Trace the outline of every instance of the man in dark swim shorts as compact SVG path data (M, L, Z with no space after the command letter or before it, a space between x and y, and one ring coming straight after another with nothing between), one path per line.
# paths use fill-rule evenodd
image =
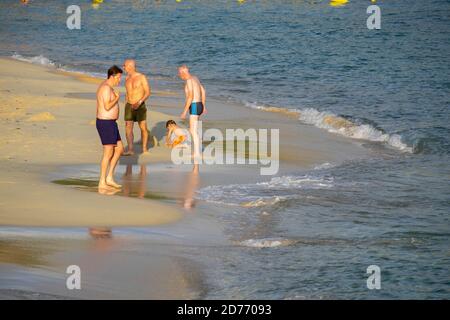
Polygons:
M103 147L103 156L101 162L101 168L98 189L102 193L112 188L121 188L121 186L114 181L114 172L119 159L123 152L123 147L118 127L116 121L119 115L119 104L120 94L112 88L117 86L120 82L123 71L116 66L112 66L108 71L106 80L101 83L96 93L97 99L96 127Z
M143 103L136 108L138 109L133 109L132 105L131 104L127 102L125 106L125 111L124 120L127 121L138 122L145 121L147 117L147 110L145 102L141 102Z
M102 145L117 145L117 141L121 141L121 138L116 120L108 119L98 119L97 117L96 122L96 127L100 137Z
M126 89L126 102L124 119L125 121L126 137L128 146L128 150L123 155L134 155L134 135L133 130L134 126L134 122L137 122L141 131L142 150L143 154L148 152L148 141L149 133L147 127L147 108L145 102L151 95L151 88L145 75L136 71L136 64L134 60L129 59L124 62L124 68L127 73L125 85ZM155 147L158 143L154 136L153 141Z

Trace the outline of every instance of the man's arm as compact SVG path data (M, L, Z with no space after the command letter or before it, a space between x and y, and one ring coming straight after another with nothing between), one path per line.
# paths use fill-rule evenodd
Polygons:
M203 86L203 85L200 84L200 88L202 97L202 101L203 107L204 108L203 113L205 114L207 113L206 104L206 91Z
M148 99L150 97L151 93L151 89L146 76L144 74L143 77L143 82L144 94L145 92L143 99L142 97L142 101L144 101Z
M142 75L141 78L142 84L144 91L144 96L139 100L135 106L136 108L140 106L144 101L146 101L151 94L151 89L148 82L147 77L146 79L145 75Z
M170 146L171 142L170 144L170 138L173 130L171 129L170 128L166 136L166 145L169 146Z
M190 106L191 106L193 100L192 85L191 81L189 80L188 79L185 88L186 99L184 109L182 115L181 113L181 118L184 119L185 119Z
M200 88L202 97L202 103L205 107L206 103L206 91L203 86L203 85L200 84Z
M108 111L112 109L117 103L119 101L120 97L119 93L117 93L111 89L105 87L103 88L102 89L102 93L101 95L103 102L104 107L106 111ZM111 101L111 92L114 96L114 97Z

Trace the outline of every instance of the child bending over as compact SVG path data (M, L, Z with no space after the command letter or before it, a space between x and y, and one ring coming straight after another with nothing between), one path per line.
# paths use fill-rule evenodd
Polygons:
M178 126L174 120L168 120L166 123L167 134L166 137L166 145L171 148L173 148L179 146L187 146L189 143L189 132L185 129L182 128Z

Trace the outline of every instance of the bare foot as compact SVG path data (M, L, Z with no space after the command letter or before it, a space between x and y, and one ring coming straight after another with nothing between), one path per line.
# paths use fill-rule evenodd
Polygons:
M101 189L110 189L110 188L104 181L103 183L99 183L98 186L99 191Z
M148 155L149 153L149 151L147 150L145 150L141 153L144 155Z
M114 195L120 191L119 189L116 189L112 187L107 187L109 188L99 188L98 191L99 194L111 196L112 195Z
M118 184L112 179L107 179L106 182L107 185L111 187L118 188L120 189L122 186L123 185Z
M132 151L128 151L126 152L125 153L124 151L123 156L129 156L134 155L134 152Z
M99 183L98 188L98 193L105 195L111 195L117 192L117 190L110 186L105 183Z

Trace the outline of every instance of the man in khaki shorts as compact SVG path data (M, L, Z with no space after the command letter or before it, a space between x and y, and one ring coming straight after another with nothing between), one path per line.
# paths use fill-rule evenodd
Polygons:
M124 119L126 124L126 138L128 146L128 150L123 155L134 155L134 148L133 144L134 136L133 132L134 122L138 122L139 127L141 131L142 149L143 154L148 152L148 133L146 117L147 119L147 108L145 102L149 97L151 93L151 90L146 77L143 74L136 71L136 65L134 60L128 58L125 62L123 67L127 74L125 85L126 87L126 102Z

